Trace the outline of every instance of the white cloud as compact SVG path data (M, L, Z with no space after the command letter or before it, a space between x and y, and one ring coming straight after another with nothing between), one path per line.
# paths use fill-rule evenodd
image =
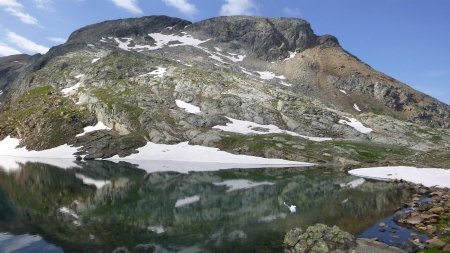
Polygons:
M290 17L296 17L301 16L301 12L298 8L294 8L294 9L288 7L284 7L282 11L283 11L284 14Z
M143 12L140 8L137 3L137 0L111 0L115 5L126 10L127 11L134 14L142 14Z
M61 43L61 44L66 42L66 39L57 37L47 37L48 40L56 43Z
M196 13L197 11L197 9L195 5L191 3L190 4L188 0L162 0L166 5L174 7L180 11L181 12L187 15L192 15Z
M6 56L10 55L21 54L21 52L15 49L5 45L0 44L0 56Z
M53 0L33 0L38 8L46 10L51 10L51 6L53 2Z
M17 34L13 32L8 32L7 34L7 38L12 44L16 45L21 48L32 53L39 53L44 54L50 49L46 47L38 44Z
M223 15L227 16L234 15L252 15L256 13L257 9L257 8L253 0L226 0L226 3L223 4L221 8L220 14Z
M0 8L4 9L7 12L14 16L19 18L23 23L34 25L39 25L37 19L29 14L23 11L24 7L21 3L17 2L17 0L0 0Z

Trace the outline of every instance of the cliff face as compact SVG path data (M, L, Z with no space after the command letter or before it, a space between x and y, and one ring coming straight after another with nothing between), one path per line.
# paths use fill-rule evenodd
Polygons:
M66 122L69 131L59 131L61 140L84 147L89 157L108 157L117 153L126 155L147 141L170 143L185 141L195 144L218 147L232 152L291 159L345 163L340 160L376 160L393 154L381 148L387 145L394 145L400 156L434 150L447 152L450 145L450 107L372 68L341 48L337 39L331 35L319 36L314 34L308 22L298 19L237 16L213 18L195 23L165 16L151 16L142 18L110 21L88 26L74 32L65 44L53 48L45 55L8 57L0 59L0 109L0 137L19 136L27 147L39 149L50 148L62 142L50 140L50 131L34 131L37 125L44 129L52 129L55 121ZM97 120L113 128L112 132L97 132L78 139L75 134ZM220 130L221 126L237 121L242 119L257 136ZM182 108L177 101L199 107L200 113L191 113ZM333 141L317 143L312 137L331 137ZM271 131L269 125L274 125L280 129L289 131L266 134ZM378 157L368 158L363 152L376 153ZM346 145L355 142L364 147L358 148Z

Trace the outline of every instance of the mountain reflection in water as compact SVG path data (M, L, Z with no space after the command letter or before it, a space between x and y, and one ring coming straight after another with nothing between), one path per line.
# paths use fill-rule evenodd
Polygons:
M305 227L318 222L338 226L352 233L359 233L379 219L387 216L409 197L409 191L392 183L384 182L360 181L356 184L352 183L356 178L340 172L317 170L307 170L300 168L240 169L205 172L193 172L186 174L174 172L158 172L149 174L126 163L116 163L101 161L77 162L73 169L62 169L49 164L30 162L17 163L17 168L13 170L3 168L0 161L0 231L16 234L37 233L47 241L62 248L67 252L94 252L101 250L108 252L121 247L133 252L248 252L281 251L283 236L292 227ZM283 202L297 206L297 212L291 214Z

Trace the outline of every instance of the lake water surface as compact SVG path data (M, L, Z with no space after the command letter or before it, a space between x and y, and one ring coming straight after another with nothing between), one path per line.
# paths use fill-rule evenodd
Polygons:
M113 252L194 252L282 252L283 235L290 229L296 227L304 228L318 222L337 226L354 234L359 234L379 220L390 215L398 207L409 198L409 191L395 184L386 182L363 181L345 173L325 170L308 170L301 168L241 169L188 173L166 172L148 173L126 163L116 163L101 161L77 162L77 168L63 169L56 166L57 161L50 164L31 162L17 162L15 169L6 169L9 165L0 165L0 252ZM297 206L297 213L291 213L284 203Z

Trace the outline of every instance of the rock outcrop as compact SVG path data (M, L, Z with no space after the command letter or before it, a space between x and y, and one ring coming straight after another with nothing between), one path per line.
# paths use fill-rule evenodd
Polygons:
M298 228L293 229L287 233L284 239L285 253L327 253L331 252L338 253L365 253L369 252L374 253L404 253L406 252L397 248L388 246L382 243L367 239L357 239L350 234L339 229L337 226L329 227L323 224L316 224L316 225L308 227L305 232Z

